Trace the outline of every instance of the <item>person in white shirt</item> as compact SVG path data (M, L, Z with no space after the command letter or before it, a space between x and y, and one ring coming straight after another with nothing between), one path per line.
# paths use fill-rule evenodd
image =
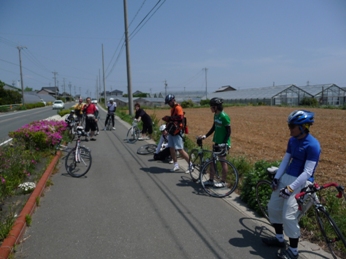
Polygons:
M112 126L113 128L111 129L115 130L114 123L114 116L116 111L117 105L113 98L110 98L109 101L108 105L107 103L107 108L108 112L105 123L105 127L104 130L106 129L106 125L107 125L109 119L111 118L112 120Z
M166 129L166 125L164 124L162 125L161 125L159 129L162 134L161 134L159 142L157 146L157 148L154 154L154 160L162 160L169 159L170 157L170 150L168 146L168 141L169 135ZM173 163L173 162L170 158L169 163Z

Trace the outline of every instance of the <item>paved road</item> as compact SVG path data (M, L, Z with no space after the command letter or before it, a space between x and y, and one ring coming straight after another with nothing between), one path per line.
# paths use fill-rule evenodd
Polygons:
M17 247L16 259L25 258L35 259L88 258L275 258L276 249L261 245L260 236L270 234L270 226L261 219L251 218L244 206L234 206L239 200L236 195L226 200L206 196L197 184L193 183L184 171L170 172L171 165L151 160L151 156L141 156L136 154L136 149L146 143L142 141L131 145L124 141L128 125L116 120L116 131L101 132L96 141L82 143L92 149L93 164L86 177L77 179L66 175L62 162L58 171L52 178L54 184L45 193L40 206L33 215L32 226L28 228L24 236L25 241ZM181 165L185 164L180 160ZM233 206L228 202L232 201Z
M0 144L5 141L9 139L8 132L17 130L24 125L37 120L41 120L54 115L57 115L57 110L53 110L51 105L45 107L32 109L28 110L11 112L5 113L0 113ZM76 103L65 103L66 109Z

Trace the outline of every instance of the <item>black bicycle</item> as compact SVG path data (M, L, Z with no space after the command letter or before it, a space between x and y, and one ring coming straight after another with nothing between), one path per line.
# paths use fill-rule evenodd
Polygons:
M260 210L262 215L269 221L268 210L268 205L270 198L272 192L271 183L278 169L277 167L269 167L271 168L267 168L267 172L269 180L267 180L263 179L258 181L256 185L256 198L259 209Z
M112 124L112 116L114 116L114 112L112 113L108 113L106 118L107 122L106 127L105 125L105 130L111 131L113 129Z
M200 172L206 162L207 162L211 159L212 155L212 151L204 149L203 148L203 141L201 138L197 138L197 144L198 148L192 149L190 153L189 154L189 164L192 164L193 168L193 170L189 170L189 171L192 181L197 182L199 182L200 178Z
M202 139L197 138L197 143L200 149L194 149L190 152L189 156L189 160L192 164L193 167L189 169L191 177L193 181L198 181L198 179L206 193L207 193L211 196L220 198L228 196L235 191L237 187L239 179L238 173L236 167L230 162L225 159L226 154L228 150L228 146L225 144L215 144L213 147L213 151L206 150L202 148ZM210 184L209 179L213 179L213 184ZM225 182L222 181L224 178Z
M138 148L137 153L138 154L143 155L147 155L155 153L156 149L157 149L157 145L155 144L148 144L144 145Z
M86 134L81 126L80 125L77 129L76 133L78 137L76 142L76 146L67 154L65 161L65 166L67 173L73 177L74 177L78 178L84 176L89 170L91 166L92 162L92 158L90 149L80 146L80 140L81 136L86 136Z

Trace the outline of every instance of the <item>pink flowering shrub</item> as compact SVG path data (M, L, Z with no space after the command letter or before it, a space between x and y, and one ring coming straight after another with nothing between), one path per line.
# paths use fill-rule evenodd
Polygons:
M9 135L11 137L15 140L22 140L26 143L26 147L31 146L36 148L45 149L55 145L63 138L63 134L67 127L67 123L64 121L56 121L50 120L52 121L41 120L43 121L35 121L29 124L25 125L19 129L13 132L10 132Z
M49 151L51 147L58 143L62 139L63 135L67 128L66 122L62 121L35 121L22 127L14 132L10 132L9 136L13 138L13 145L0 147L0 204L4 199L4 198L15 193L19 185L28 180L34 177L37 177L37 172L35 170L35 166L41 157L46 156L45 152Z

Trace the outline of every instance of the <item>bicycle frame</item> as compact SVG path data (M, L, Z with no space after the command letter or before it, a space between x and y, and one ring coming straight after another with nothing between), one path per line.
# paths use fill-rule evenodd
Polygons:
M138 124L137 120L133 120L132 125L128 131L127 134L127 140L129 143L133 143L137 141L139 137L140 133L140 131L137 125L138 125Z
M78 136L75 147L67 154L65 161L65 167L67 172L73 177L80 177L86 174L89 170L91 166L92 160L90 149L80 145L81 137L86 135L82 128L83 127L78 127L76 133Z
M212 155L213 167L215 176L219 179L220 179L219 171L218 171L216 166L216 162L219 161L219 156L225 154L227 151L227 146L224 144L218 144L220 145L215 144L213 147ZM218 147L222 149L219 151L213 151L215 150L213 149ZM204 166L203 166L201 171L203 171Z
M346 241L341 231L337 225L328 212L325 206L321 203L316 194L318 192L324 189L331 187L335 187L338 192L336 196L338 198L344 197L346 201L346 196L344 192L344 187L332 182L333 183L328 183L321 186L317 184L311 184L306 187L299 193L294 196L298 204L300 213L298 217L299 220L303 214L314 204L314 208L317 224L324 239L333 257L333 258L337 258L342 252L339 248L342 244L346 250ZM311 197L311 201L304 204L304 201L307 195Z
M320 207L324 207L317 196L316 193L322 190L330 187L334 187L337 189L338 193L335 197L340 198L344 197L346 201L346 195L344 192L344 187L333 182L332 183L328 183L321 186L320 186L316 183L308 185L307 187L303 188L301 192L295 195L295 199L297 200L298 205L298 209L300 212L298 218L299 221L303 215L304 216L311 206L314 205L316 209L317 208ZM305 195L310 195L307 197L311 199L312 200L308 201L306 199Z
M200 172L199 178L203 188L208 195L221 198L228 196L237 188L239 177L236 167L229 161L224 157L228 150L227 144L214 144L211 158L212 159L208 161L206 160ZM220 150L217 149L220 148Z
M80 144L80 140L81 134L78 134L78 137L76 142L75 151L75 162L80 163L80 154L79 150Z
M199 147L198 154L197 154L201 162L202 163L198 166L201 167L198 169L202 169L205 163L209 161L209 158L211 158L213 156L213 152L209 150L205 149L203 149L203 147L202 138L200 144L198 144ZM205 157L208 152L210 156L209 157L205 159L203 158Z

